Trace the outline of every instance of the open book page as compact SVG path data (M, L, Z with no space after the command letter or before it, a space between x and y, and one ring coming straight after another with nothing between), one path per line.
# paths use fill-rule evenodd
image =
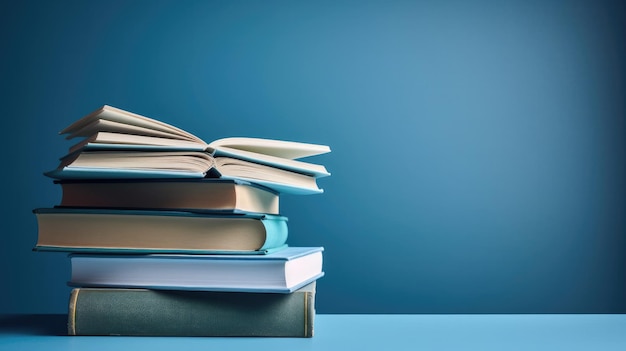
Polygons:
M209 148L218 149L222 147L258 153L288 159L296 159L305 157L318 155L330 152L330 148L326 145L322 145L298 142L258 138L242 137L230 137L216 140L210 143Z
M92 125L98 121L107 121L116 123L108 123L104 122L103 126L108 127L102 131L110 131L126 133L133 129L137 134L145 135L162 136L176 139L180 139L192 141L202 144L206 144L204 141L192 134L166 123L136 114L106 105L75 122L61 131L60 134L67 134L68 139L80 136L88 136L98 131L100 131Z
M81 137L80 141L70 147L70 152L62 158L58 168L45 174L55 179L135 178L172 178L187 177L192 178L215 177L245 180L268 187L278 192L299 193L318 193L323 191L316 185L316 179L331 175L323 165L301 161L297 159L331 152L327 145L248 137L232 137L215 140L209 144L192 134L163 122L105 105L99 109L83 117L60 132L70 138ZM235 165L231 162L217 166L212 162L225 158L242 161Z
M94 152L81 152L62 160L62 167L95 167L115 169L148 169L177 171L206 172L214 166L214 158L204 152L185 151L183 152L172 151L166 152L143 152L121 151L98 151Z
M295 159L322 154L330 152L330 148L325 145L271 139L244 137L232 137L219 139L208 144L193 134L163 122L106 105L85 116L64 129L59 133L67 135L67 139L79 137L92 138L91 143L114 144L126 144L142 145L140 139L132 136L140 136L188 141L197 144L196 148L204 148L208 146L213 149L219 149L223 147L288 159ZM173 144L166 139L162 144L155 140L144 139L146 145L159 145L172 146ZM104 134L97 136L100 132L118 133L116 136ZM116 141L110 142L105 140L104 135L108 138L116 137Z
M90 150L113 150L118 149L157 150L170 150L175 149L204 151L207 145L198 143L194 141L151 136L100 131L75 144L70 147L69 153L77 151L81 149Z
M299 173L246 161L244 160L226 157L215 157L215 165L221 179L236 179L243 180L265 186L280 193L303 194L312 194L324 192L318 186L315 177Z
M213 156L217 158L225 156L262 164L299 173L317 178L322 177L329 176L330 174L323 165L314 164L305 162L258 153L230 148L228 147L221 147L214 150Z
M132 135L148 136L150 137L177 140L182 140L195 143L201 145L207 145L177 134L173 134L165 131L152 129L124 123L101 119L96 119L69 134L65 139L70 139L80 137L92 137L96 134L102 132L116 133L120 135L120 137L126 137Z

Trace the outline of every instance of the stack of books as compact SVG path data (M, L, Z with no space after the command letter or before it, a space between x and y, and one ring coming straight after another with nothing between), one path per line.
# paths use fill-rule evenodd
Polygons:
M71 267L68 331L70 335L238 336L312 337L314 328L316 280L324 275L322 267L323 247L289 247L287 218L278 211L281 194L314 194L323 192L316 179L330 175L324 166L302 161L298 159L330 152L329 146L295 142L253 138L224 138L208 144L191 134L165 123L109 106L103 106L64 129L61 133L82 139L72 146L57 168L47 173L62 190L61 203L53 207L34 209L38 224L37 251L69 251Z

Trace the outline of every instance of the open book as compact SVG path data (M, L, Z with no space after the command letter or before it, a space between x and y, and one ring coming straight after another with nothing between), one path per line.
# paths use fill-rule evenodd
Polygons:
M240 179L266 186L280 193L308 194L323 192L317 185L317 178L331 175L323 165L306 162L297 159L331 152L329 146L289 141L241 137L224 138L208 143L190 133L166 123L106 105L74 122L59 133L67 135L67 139L81 138L79 142L73 144L56 169L45 174L56 179L161 178L192 178L215 177L227 179Z

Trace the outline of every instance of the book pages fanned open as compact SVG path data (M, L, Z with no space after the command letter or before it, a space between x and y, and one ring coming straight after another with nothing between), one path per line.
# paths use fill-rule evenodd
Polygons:
M44 174L55 179L98 179L211 178L240 179L267 187L279 193L312 194L324 192L317 184L317 179L331 175L323 165L307 162L299 159L330 153L330 146L291 141L249 137L227 137L207 143L200 138L184 130L164 122L110 106L105 105L73 123L59 132L69 139L81 139L69 147L69 152L61 158L60 166Z

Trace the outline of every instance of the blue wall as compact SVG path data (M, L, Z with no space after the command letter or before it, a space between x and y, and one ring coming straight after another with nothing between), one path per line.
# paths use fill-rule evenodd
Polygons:
M253 136L328 144L334 152L311 160L325 164L334 175L319 182L326 190L324 195L283 197L282 212L290 218L290 245L324 245L326 277L319 281L318 311L322 313L445 313L626 312L625 141L625 8L619 2L589 1L183 1L106 1L33 1L3 2L0 6L3 171L2 178L1 290L0 312L65 313L68 294L69 263L64 254L30 252L37 238L33 208L54 206L60 199L60 190L41 173L54 167L69 145L55 132L104 103L169 122L209 140L229 136Z

